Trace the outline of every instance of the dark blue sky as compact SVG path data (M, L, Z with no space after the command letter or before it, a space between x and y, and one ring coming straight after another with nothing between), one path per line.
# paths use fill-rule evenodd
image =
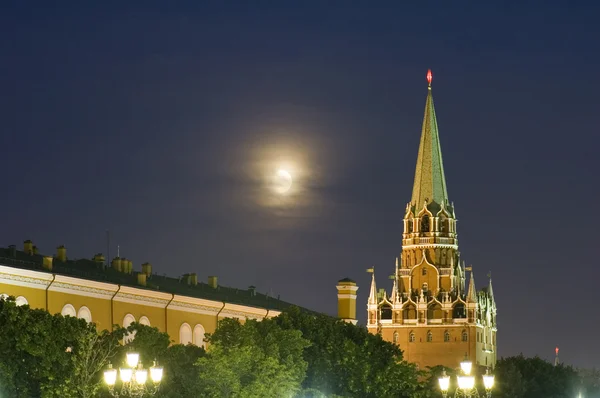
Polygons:
M558 344L564 361L580 366L597 366L598 296L599 156L599 7L569 2L519 2L491 5L445 2L403 6L396 2L279 2L193 2L155 6L121 2L51 7L45 2L4 2L0 10L0 111L3 163L1 245L18 244L29 238L46 254L65 243L70 257L88 257L105 250L105 230L110 228L115 246L137 265L150 260L157 272L174 276L195 270L201 279L216 273L222 284L239 287L251 285L289 301L331 314L336 313L336 280L349 276L360 283L358 310L364 322L369 282L365 269L376 264L379 286L390 290L395 258L401 250L401 218L410 198L426 94L425 70L434 70L433 87L450 199L456 204L462 258L473 265L479 289L491 270L498 307L500 356L522 353L551 359ZM281 164L292 165L296 190L285 198L275 197L263 180Z

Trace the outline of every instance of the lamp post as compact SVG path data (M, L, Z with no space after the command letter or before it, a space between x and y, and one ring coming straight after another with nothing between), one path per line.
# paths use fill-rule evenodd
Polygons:
M126 355L126 366L119 368L118 373L109 362L108 368L104 373L104 380L108 387L110 394L114 397L126 396L133 397L141 397L145 395L154 395L159 389L163 374L163 368L156 365L156 360L150 369L145 369L139 359L139 354L135 352L128 352ZM118 378L121 383L120 389L116 388ZM148 380L148 373L150 373L150 380Z
M457 388L454 395L456 398L460 397L473 398L479 398L480 396L479 392L475 386L475 377L471 375L472 367L472 362L465 358L465 360L460 364L461 374L457 376ZM448 397L450 382L450 378L444 370L441 376L438 380L440 389L444 398ZM485 389L485 397L490 398L494 382L494 375L490 374L488 369L483 377L483 382Z

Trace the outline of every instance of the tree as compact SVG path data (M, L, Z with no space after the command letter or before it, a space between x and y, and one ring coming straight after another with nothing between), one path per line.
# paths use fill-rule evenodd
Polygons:
M303 359L303 350L309 345L298 330L284 330L273 321L268 319L262 321L248 320L243 324L235 319L224 319L219 322L219 326L215 333L208 336L209 348L207 355L198 360L201 391L195 396L212 397L238 397L242 398L259 397L291 397L300 390L301 383L304 378L307 364Z
M307 375L302 387L316 397L323 393L328 396L361 397L419 397L425 391L419 381L420 374L414 365L402 360L402 352L397 346L385 341L378 335L371 334L364 328L324 315L314 315L305 313L296 308L292 308L273 319L284 329L301 331L303 337L311 343L304 351L304 358L308 364Z
M103 385L103 373L109 361L115 357L122 349L119 340L123 337L124 329L119 329L113 332L109 332L104 330L100 333L96 332L95 325L88 325L88 333L82 333L78 336L76 348L72 350L74 359L73 380L73 384L72 388L78 393L77 396L84 398L92 397L96 395Z
M494 396L509 398L536 398L540 397L553 398L574 397L579 390L580 382L577 372L570 366L562 365L555 366L539 357L527 358L522 355L499 359L495 369L496 384Z
M43 310L30 309L28 305L17 307L14 298L0 299L0 327L2 334L0 341L0 388L3 396L18 397L89 397L94 395L101 386L102 371L108 359L118 351L118 334L103 333L98 336L95 326L77 318L52 315Z
M197 396L199 385L198 370L196 363L205 353L203 348L193 345L170 345L172 342L168 334L160 331L156 328L133 322L124 332L135 335L134 339L126 345L116 357L116 364L124 363L126 351L137 351L140 355L140 359L145 367L151 367L155 361L164 368L163 379L157 397L171 398Z

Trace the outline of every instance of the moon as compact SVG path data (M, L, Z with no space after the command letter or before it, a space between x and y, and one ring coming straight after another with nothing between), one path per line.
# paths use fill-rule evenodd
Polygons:
M293 182L291 174L287 170L283 169L279 169L276 174L274 181L275 189L278 193L283 194L287 193L291 188Z

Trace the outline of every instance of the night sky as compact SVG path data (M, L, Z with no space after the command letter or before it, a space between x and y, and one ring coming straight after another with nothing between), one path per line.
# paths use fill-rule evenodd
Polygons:
M487 284L486 273L492 272L498 310L500 355L539 355L552 361L555 345L561 348L561 360L579 366L595 366L600 358L598 302L599 173L599 6L547 2L496 6L456 2L425 2L407 7L398 2L352 2L231 1L178 3L155 7L149 3L117 2L94 6L63 2L64 8L49 7L45 2L3 2L0 11L0 115L3 159L0 244L5 247L31 238L43 253L53 253L57 245L66 244L70 258L106 253L106 229L112 233L111 257L117 252L134 261L134 268L149 260L157 273L175 276L196 271L200 280L218 274L220 284L242 288L252 285L288 301L333 315L336 311L336 281L347 276L359 283L358 314L364 324L370 277L364 270L374 264L379 286L390 290L395 257L400 253L402 217L411 193L427 88L426 70L433 69L433 87L449 195L457 208L460 254L474 269L478 289ZM282 196L272 191L268 179L282 166L294 176L292 191Z

